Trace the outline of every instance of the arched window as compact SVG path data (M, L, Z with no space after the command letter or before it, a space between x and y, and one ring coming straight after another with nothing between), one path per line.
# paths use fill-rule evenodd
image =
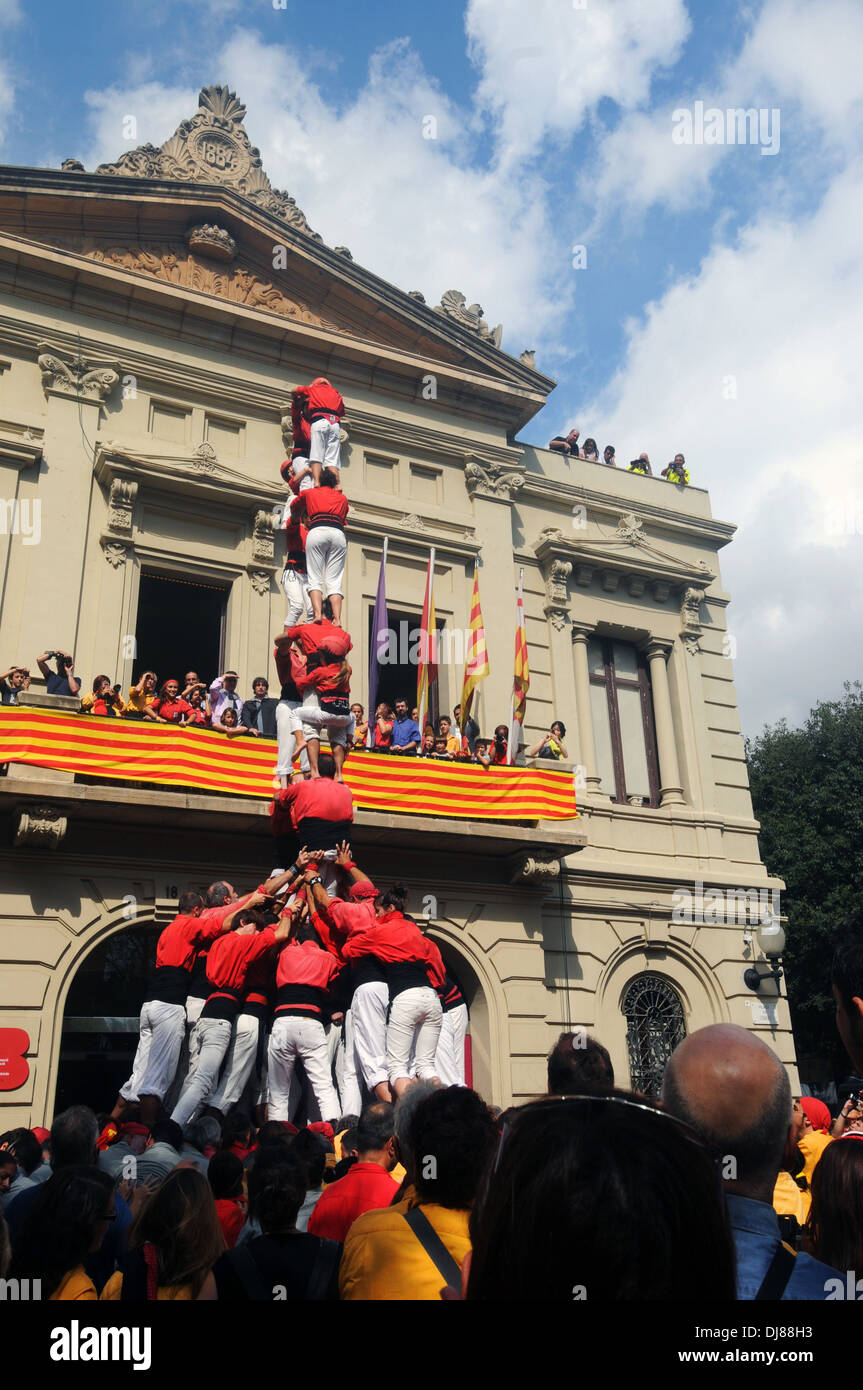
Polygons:
M630 982L621 1001L627 1024L627 1042L632 1090L655 1097L660 1094L664 1070L670 1055L686 1035L685 1018L681 998L671 984L661 976L653 973L643 973Z

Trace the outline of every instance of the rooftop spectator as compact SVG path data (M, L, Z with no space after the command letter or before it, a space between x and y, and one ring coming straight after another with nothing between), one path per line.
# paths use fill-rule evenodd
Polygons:
M394 1113L392 1104L378 1101L367 1107L361 1116L357 1129L358 1160L343 1178L331 1184L321 1196L309 1222L310 1233L343 1242L352 1224L361 1213L390 1204L397 1191L397 1185L389 1174L396 1163L394 1136Z
M422 736L416 720L408 714L408 707L405 699L396 699L395 708L395 719L392 732L392 743L390 749L391 753L406 756L415 756L422 741Z
M196 1169L183 1167L169 1172L136 1217L129 1235L129 1251L121 1259L119 1269L109 1280L101 1295L102 1301L197 1300L202 1294L204 1282L225 1247L214 1200L207 1178Z
M248 1178L250 1216L260 1228L261 1233L218 1259L203 1297L218 1297L219 1301L306 1301L336 1300L338 1296L338 1267L342 1247L338 1243L299 1231L296 1222L305 1196L306 1168L291 1150L269 1150L254 1162Z
M236 689L238 677L235 671L226 671L223 675L216 677L209 687L211 718L213 727L218 728L223 718L225 711L230 708L236 713L238 723L243 703Z
M568 757L566 746L563 741L566 733L566 728L562 721L554 721L549 732L529 750L528 756L554 760L564 759Z
M578 443L580 431L576 428L570 430L567 436L554 436L547 447L552 451L558 452L566 455L579 456L579 447Z
M614 1088L614 1072L609 1053L602 1044L582 1030L574 1032L563 1032L548 1057L547 1073L549 1095L578 1095L595 1089L610 1090Z
M30 681L30 669L22 666L13 666L0 676L0 701L3 705L18 704L18 694L29 689Z
M110 679L107 675L100 675L94 678L92 692L84 695L81 702L82 713L106 717L122 717L126 711L126 706L121 697L119 685L112 687Z
M771 1298L775 1300L826 1299L825 1282L834 1272L805 1254L783 1256L778 1216L770 1204L793 1118L790 1085L784 1066L762 1040L746 1029L732 1024L718 1024L700 1029L681 1042L669 1061L663 1082L663 1107L693 1129L722 1166L727 1203L737 1256L737 1299Z
M496 1158L470 1216L472 1250L466 1288L467 1300L569 1301L588 1298L589 1305L610 1301L673 1299L687 1301L734 1299L734 1249L715 1168L709 1154L678 1121L630 1094L611 1092L601 1095L550 1097L506 1113Z
M665 478L670 482L681 485L685 485L689 483L689 473L685 466L684 454L679 454L675 455L674 460L663 469L660 475Z
M615 450L614 446L608 445L604 448L603 459L604 464L608 466L616 467L616 463Z
M598 450L596 442L593 438L588 438L584 443L583 450L581 455L585 460L590 461L598 462Z
M157 676L155 672L149 671L144 671L136 684L130 687L127 700L126 711L128 717L139 719L149 719L156 723L157 717L152 708L157 698Z
M112 1179L94 1167L73 1165L58 1172L48 1181L33 1189L35 1196L15 1236L10 1273L14 1279L41 1279L41 1298L55 1301L96 1301L100 1295L85 1267L86 1259L99 1249L115 1217L115 1199Z
M276 739L276 717L277 699L268 696L269 684L265 677L257 677L253 682L253 697L243 703L241 715L241 724L249 730L253 729L262 737Z
M630 462L628 470L636 473L640 473L647 476L653 476L648 456L646 453L642 453L638 458Z
M81 682L74 674L74 660L70 653L58 650L44 652L37 660L37 664L46 680L46 693L50 695L75 696L80 692ZM52 659L56 660L56 672L52 672L48 663Z
M461 1266L470 1248L469 1215L482 1177L497 1144L497 1131L487 1107L475 1092L455 1085L423 1098L411 1117L409 1145L416 1200L405 1213L400 1206L371 1211L359 1217L347 1235L340 1273L340 1292L343 1300L439 1300L442 1286L461 1287Z

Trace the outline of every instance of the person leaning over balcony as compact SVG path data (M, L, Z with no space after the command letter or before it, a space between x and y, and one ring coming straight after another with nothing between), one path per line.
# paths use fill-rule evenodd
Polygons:
M689 473L685 466L684 454L679 453L675 455L674 460L663 469L660 476L665 478L670 482L681 485L685 485L689 483Z
M581 457L588 461L598 462L598 450L596 442L593 438L589 438L585 441Z
M82 697L81 705L82 713L95 715L103 717L120 717L125 714L126 706L120 696L119 689L112 688L108 675L99 675L94 679L92 692L87 694Z
M128 717L135 719L149 719L155 722L157 717L151 709L157 698L157 676L155 672L145 671L141 675L137 684L130 687L127 700L126 710Z
M566 733L565 725L560 721L554 721L551 726L550 731L528 752L527 756L556 760L569 757L563 740Z
M579 447L578 443L580 431L574 427L567 436L557 436L553 437L548 446L549 450L561 453L565 455L579 456Z
M608 445L604 448L603 459L604 464L608 466L616 467L615 449L614 446Z
M37 664L46 679L46 693L50 695L73 696L79 693L81 685L80 679L74 675L74 660L70 653L57 650L53 652L44 652L37 660ZM56 673L51 671L48 662L52 657L56 659L57 669Z
M628 470L636 473L640 473L647 476L653 476L648 456L646 453L642 453L634 460L630 462Z
M14 665L0 676L0 703L7 705L13 705L18 703L18 697L21 692L29 689L30 681L30 673L28 668Z
M492 760L490 753L490 741L486 738L478 737L475 741L474 748L473 761L478 764L487 768L491 766Z
M236 738L246 736L259 737L258 729L244 726L239 722L235 709L229 708L224 711L221 720L213 719L211 727L215 730L222 732L229 738Z

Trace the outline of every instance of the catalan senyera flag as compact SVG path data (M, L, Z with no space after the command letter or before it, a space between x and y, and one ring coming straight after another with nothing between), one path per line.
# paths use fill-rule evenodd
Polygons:
M478 565L475 564L473 589L469 629L470 636L466 658L461 700L462 727L469 716L475 690L480 681L489 675L489 666L478 584Z
M276 749L273 740L245 738L230 741L219 731L26 707L0 705L0 761L59 769L101 780L109 789L112 782L163 786L168 791L186 793L191 789L258 801L262 817L272 796L272 778ZM541 819L568 820L577 816L572 774L551 769L517 768L389 757L353 750L345 762L345 779L352 792L355 808L436 818L522 822Z
M435 553L433 548L430 554L421 623L418 662L417 702L419 727L422 733L426 713L430 710L432 699L432 689L437 679L438 670L437 657L437 636L433 589Z
M521 570L517 598L517 621L515 647L514 679L508 750L508 761L511 765L515 760L521 741L521 734L525 713L530 680L524 614L523 589L523 570Z

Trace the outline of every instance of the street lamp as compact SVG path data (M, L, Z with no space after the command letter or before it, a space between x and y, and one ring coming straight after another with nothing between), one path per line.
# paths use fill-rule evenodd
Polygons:
M779 983L783 973L779 961L785 950L786 938L785 931L776 917L770 916L765 920L761 921L756 930L756 938L758 946L768 961L770 968L767 974L762 973L754 966L748 967L744 973L744 983L752 991L759 991L763 982L769 979L775 982L779 993Z

